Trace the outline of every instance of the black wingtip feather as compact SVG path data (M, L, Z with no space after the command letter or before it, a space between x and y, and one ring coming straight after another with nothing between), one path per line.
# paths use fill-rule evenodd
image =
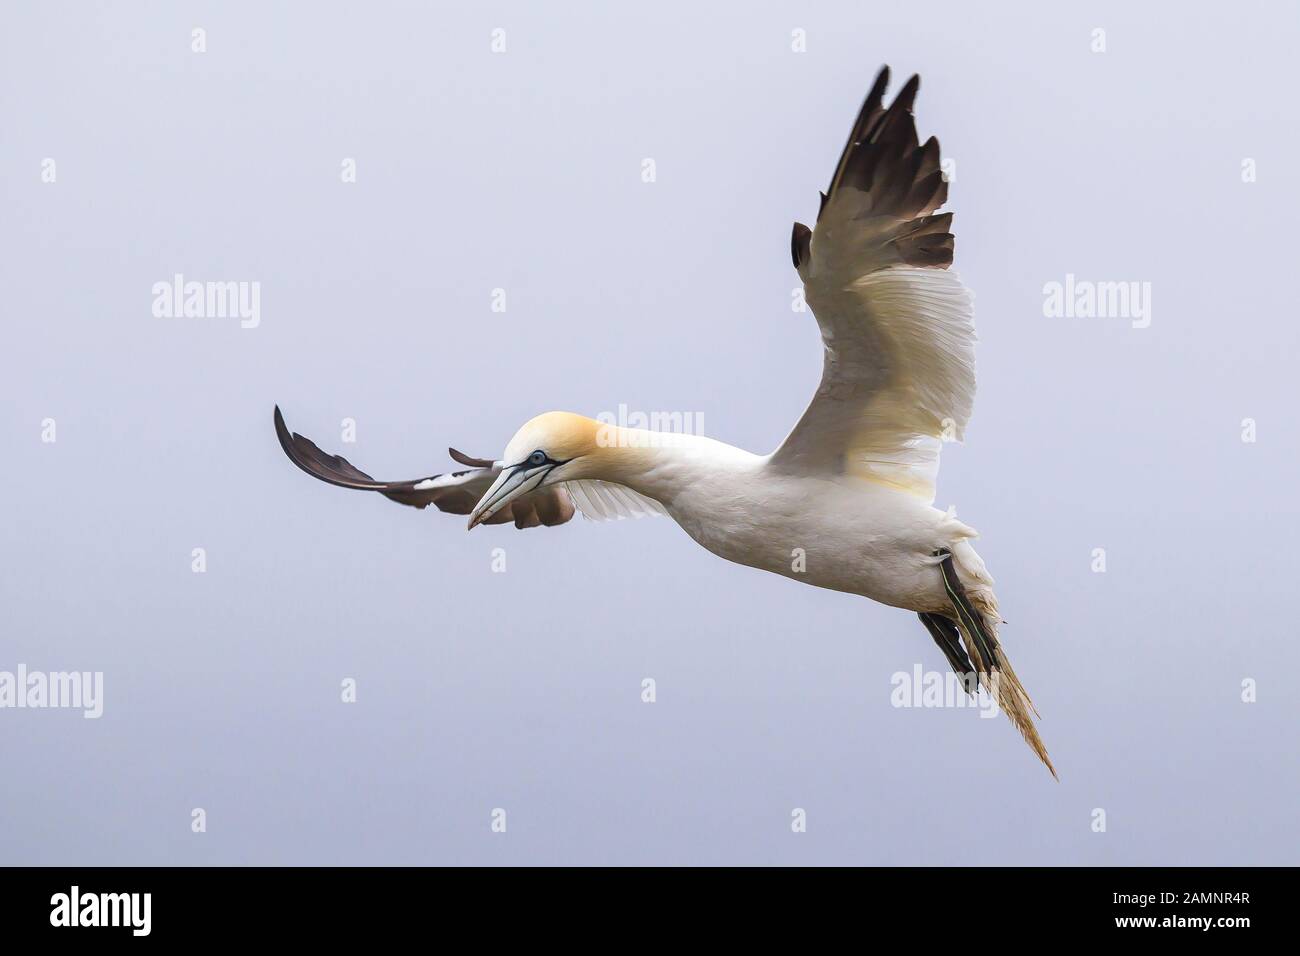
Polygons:
M793 262L796 269L807 259L810 253L810 243L812 232L807 226L796 221L793 225L791 240L791 253Z
M891 106L891 110L897 108L912 112L920 81L919 74L913 74L902 89Z
M448 452L449 456L458 463L474 468L489 468L493 467L495 463L491 460L477 458L466 454L452 447L448 447Z
M881 105L890 71L882 67L859 113L833 175L829 189L822 194L818 222L826 215L840 215L848 221L888 217L898 221L897 230L882 239L898 262L913 266L945 268L952 264L953 236L946 231L951 219L939 220L932 215L948 201L948 183L942 172L938 137L931 136L922 144L918 139L913 111L920 84L919 74L911 75L886 109ZM797 237L792 239L792 256L798 264L801 260Z
M867 103L874 101L878 103L882 102L884 93L887 87L890 76L890 67L886 64L881 67L867 97Z
M873 84L863 102L831 179L830 185L823 195L822 204L819 210L818 221L829 197L834 195L845 173L847 165L856 145L864 139L873 125L884 112L883 100L890 76L890 68L885 64L879 71Z
M288 429L278 404L274 408L274 424L278 440L282 448L291 460L298 464L298 457L294 449L292 436Z

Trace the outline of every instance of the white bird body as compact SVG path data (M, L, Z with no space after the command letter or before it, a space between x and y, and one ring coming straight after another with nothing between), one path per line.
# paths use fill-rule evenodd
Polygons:
M914 494L852 474L816 476L785 472L771 459L701 436L634 431L623 441L613 457L626 459L601 473L659 503L693 540L717 556L742 565L776 573L813 586L857 594L888 605L916 611L938 611L948 607L935 552L947 548L983 585L988 580L981 561L965 540L975 533L949 513L936 509Z
M932 504L942 442L961 439L973 407L975 392L973 298L950 267L953 257L952 213L937 213L948 197L935 137L919 145L911 111L920 80L912 76L888 110L882 104L889 70L883 69L867 97L821 203L815 230L795 223L791 254L822 337L823 375L814 398L780 448L763 457L705 437L630 429L565 412L548 412L522 425L496 462L451 453L467 470L405 482L379 482L289 430L276 409L276 428L285 451L298 466L330 484L374 490L405 504L470 515L469 527L513 521L518 528L563 524L578 511L598 519L668 513L696 542L719 557L823 588L857 594L884 604L915 611L954 670L988 690L1048 768L1053 768L1032 720L1036 712L997 639L1000 618L987 569L970 544L975 531Z

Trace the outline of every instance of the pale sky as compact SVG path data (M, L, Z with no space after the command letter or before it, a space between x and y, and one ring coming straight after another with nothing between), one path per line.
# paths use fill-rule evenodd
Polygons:
M0 36L0 274L3 278L2 670L102 672L102 717L71 709L0 709L0 862L30 864L648 863L653 864L1296 864L1299 839L1292 547L1297 525L1295 236L1295 15L1274 4L999 4L636 5L294 4L123 3L14 7ZM1058 785L1007 723L970 709L891 707L891 674L945 666L915 615L719 561L664 518L524 531L483 527L313 482L283 458L270 424L278 402L292 427L380 478L410 478L448 469L447 446L495 458L521 422L545 409L679 411L701 416L710 435L764 453L782 440L816 387L821 348L813 317L791 311L790 222L810 222L861 100L881 64L922 76L916 125L952 158L957 270L976 295L979 391L966 445L945 448L936 505L956 505L997 581L1006 650L1038 706ZM259 284L259 320L155 317L153 287L174 277ZM1149 321L1045 314L1045 286L1070 281L1149 283Z

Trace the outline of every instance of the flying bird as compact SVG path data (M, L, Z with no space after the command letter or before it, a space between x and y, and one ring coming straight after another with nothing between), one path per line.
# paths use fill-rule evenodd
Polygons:
M563 524L579 512L596 520L666 513L700 545L727 560L914 612L972 696L983 686L1051 772L1056 774L1033 721L1038 714L999 642L1000 617L989 573L970 542L976 531L933 504L941 443L962 438L972 410L975 388L973 298L953 270L952 212L938 213L949 193L935 137L919 144L912 112L920 77L909 78L887 109L883 102L890 71L884 67L867 96L822 198L814 229L795 222L791 242L792 259L822 335L823 375L811 403L779 448L766 456L704 437L627 428L562 411L539 415L522 425L496 461L448 451L464 469L408 481L378 481L287 428L277 406L273 419L283 451L304 471L333 485L379 492L398 503L469 516L468 527L513 522L518 529Z

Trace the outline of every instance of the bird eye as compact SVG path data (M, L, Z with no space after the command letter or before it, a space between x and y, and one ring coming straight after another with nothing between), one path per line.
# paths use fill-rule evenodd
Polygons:
M547 455L542 450L536 450L527 459L528 463L533 466L540 466L546 463L547 459Z

